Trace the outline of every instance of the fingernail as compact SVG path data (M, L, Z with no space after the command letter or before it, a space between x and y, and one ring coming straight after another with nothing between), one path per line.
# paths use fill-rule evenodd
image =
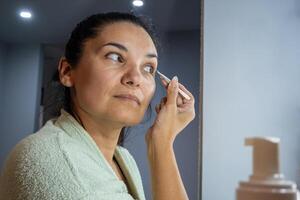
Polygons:
M173 80L172 84L173 88L176 88L177 86L178 81L178 77L176 76L175 76L171 79Z

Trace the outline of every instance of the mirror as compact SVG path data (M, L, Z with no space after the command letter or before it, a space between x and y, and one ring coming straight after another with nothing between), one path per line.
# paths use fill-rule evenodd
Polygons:
M57 68L60 57L64 55L64 48L71 31L79 21L92 14L101 12L116 11L131 12L149 17L156 28L159 37L161 49L159 51L159 70L169 77L178 76L179 80L195 97L196 118L178 135L174 146L177 160L183 181L190 199L200 199L201 153L200 149L202 124L199 112L201 108L200 84L202 73L200 66L200 16L201 1L195 0L182 1L178 0L163 1L153 0L146 0L143 7L134 7L130 1L77 1L73 2L65 1L59 1L21 2L13 1L1 1L0 6L0 11L2 15L0 22L3 26L0 31L0 95L0 106L1 110L0 121L1 125L0 162L2 167L6 157L10 151L21 139L38 130L51 118L48 111L49 103L55 101L51 88L53 84L51 80ZM152 102L152 116L144 123L131 128L124 145L131 153L136 161L141 173L146 199L151 199L151 189L144 136L147 129L153 122L155 115L155 105L159 103L161 98L166 95L165 90L160 82L159 78L156 78L156 91ZM26 11L32 11L31 19L20 18L19 13L22 9Z

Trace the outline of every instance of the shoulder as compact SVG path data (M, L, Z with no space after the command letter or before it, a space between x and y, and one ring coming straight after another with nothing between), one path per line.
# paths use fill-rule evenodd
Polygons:
M39 163L43 158L53 158L54 154L53 153L58 151L58 148L56 148L58 145L57 139L59 134L59 130L55 130L51 125L49 121L48 121L46 125L42 127L39 131L26 137L16 144L16 145L12 150L9 155L7 160L8 162L12 160L16 162L15 164L26 162L35 162Z
M58 139L60 134L61 134L60 130L51 125L52 122L48 121L46 125L42 127L39 131L24 138L13 148L8 157L7 162L14 160L17 164L27 162L34 162L38 164L41 162L45 163L49 160L53 161L54 159L58 159L59 157L57 153L59 152L59 146Z
M61 132L59 129L54 127L51 121L48 121L46 125L37 132L28 136L19 142L13 149L6 160L1 176L1 184L6 183L2 190L0 195L9 195L6 197L13 199L29 199L33 198L46 199L52 198L60 198L64 193L62 189L67 189L73 191L75 196L75 194L80 195L80 185L76 180L76 179L64 157L59 146L59 139Z

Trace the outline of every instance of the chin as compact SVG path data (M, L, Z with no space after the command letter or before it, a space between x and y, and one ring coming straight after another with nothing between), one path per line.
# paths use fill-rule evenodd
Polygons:
M139 124L142 120L142 118L140 117L134 116L128 117L128 113L126 116L118 116L117 118L118 120L117 121L121 122L121 123L125 125L123 126L134 126Z
M144 105L140 107L134 107L129 104L115 104L113 105L109 105L109 109L107 110L106 111L107 116L113 121L121 123L124 126L133 126L139 124L143 119L146 110Z
M118 110L118 111L111 112L109 115L109 118L113 121L118 122L124 126L133 126L139 124L143 119L143 113L138 112L130 110L121 110L123 111Z

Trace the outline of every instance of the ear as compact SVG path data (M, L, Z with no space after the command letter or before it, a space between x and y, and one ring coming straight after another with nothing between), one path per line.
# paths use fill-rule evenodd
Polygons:
M58 69L60 82L65 86L68 87L72 87L74 84L72 74L72 68L70 64L68 62L65 57L62 57L59 62Z

